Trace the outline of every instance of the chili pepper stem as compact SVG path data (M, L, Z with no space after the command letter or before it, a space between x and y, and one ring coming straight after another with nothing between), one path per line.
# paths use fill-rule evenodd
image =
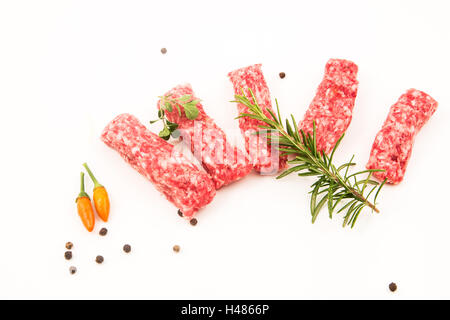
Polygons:
M85 192L84 179L84 174L82 171L80 174L80 192L76 200L78 200L78 198L85 197L89 198L89 195Z
M83 163L83 165L87 171L90 177L94 183L94 189L98 187L103 187L97 180L89 168L87 164L88 163Z

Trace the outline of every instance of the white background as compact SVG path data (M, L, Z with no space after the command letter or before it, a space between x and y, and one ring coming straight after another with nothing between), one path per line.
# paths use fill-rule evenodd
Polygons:
M0 298L257 298L381 298L450 298L449 230L450 226L448 160L450 84L448 80L450 49L448 1L178 1L57 1L0 1L0 128L1 140ZM301 120L321 80L327 59L346 58L358 63L360 85L352 122L335 160L340 163L355 154L358 169L364 168L376 132L380 129L389 109L402 93L412 87L425 91L439 102L438 110L418 136L404 181L398 186L386 187L380 196L380 215L364 211L354 229L342 229L339 215L331 220L324 210L314 225L310 224L308 190L314 180L292 176L279 180L254 174L218 192L213 202L199 213L196 228L177 216L175 208L98 138L104 126L120 112L134 113L144 124L155 118L157 97L179 83L190 82L208 112L224 128L232 132L237 126L232 86L226 76L230 70L260 62L273 97L277 97L284 115L291 113ZM88 233L81 225L74 202L79 190L79 173L87 160L100 182L108 188L111 200L111 217L107 225L98 220L94 232ZM64 259L65 241L75 243L72 262ZM128 256L121 250L124 243L131 243L132 251ZM93 262L97 253L106 257L102 266ZM397 282L398 292L390 293L387 284ZM97 234L104 225L110 230L105 238ZM69 275L70 264L78 267L77 275ZM171 250L176 243L182 248L178 255ZM282 80L277 76L282 70L287 76ZM159 51L164 46L169 51L164 55ZM87 188L91 193L92 183L87 179Z

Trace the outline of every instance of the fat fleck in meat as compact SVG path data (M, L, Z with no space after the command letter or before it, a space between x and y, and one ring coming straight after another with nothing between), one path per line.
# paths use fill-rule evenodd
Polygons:
M194 166L187 158L177 151L173 150L173 146L150 131L133 116L129 114L121 114L108 124L100 137L107 145L115 150L135 169L153 183L156 188L188 218L192 218L195 212L212 201L216 191L213 182L207 174Z
M376 136L372 148L369 160L366 166L369 169L382 169L386 171L373 173L375 177L381 180L387 178L387 182L393 184L397 184L403 180L407 165L410 158L414 141L416 136L423 126L430 118L437 109L438 103L432 98L424 92L414 89L409 89L406 93L401 96L395 104L391 107L388 115L381 129Z

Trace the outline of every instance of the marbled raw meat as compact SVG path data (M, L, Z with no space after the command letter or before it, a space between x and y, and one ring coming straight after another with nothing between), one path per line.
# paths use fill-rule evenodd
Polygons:
M266 138L259 137L253 134L257 131L263 130L258 125L265 125L264 122L246 117L239 118L239 126L244 137L246 149L253 164L255 170L263 174L273 174L286 167L287 156L280 157L278 149L274 146L268 146ZM270 93L261 69L261 64L256 64L233 71L228 74L229 78L233 85L235 94L242 95L242 88L247 97L252 99L248 89L251 89L255 97L258 104L269 118L272 118L267 109L273 110L272 107ZM248 107L237 103L238 113L249 113Z
M178 110L174 105L171 112L165 110L166 117L170 121L178 124L183 140L190 145L190 148L195 157L199 160L214 182L216 189L220 188L244 177L251 171L253 167L245 153L235 146L232 146L227 140L225 132L217 126L213 119L207 115L201 102L198 102L196 106L200 112L194 121L187 118L181 105L179 105L181 112L181 117ZM188 84L176 86L165 95L173 99L177 99L185 95L190 95L192 100L199 100L195 96L191 86ZM161 105L161 101L158 101L158 109Z
M192 218L194 213L211 202L215 195L216 191L214 184L206 172L201 171L196 167L181 153L175 150L173 146L149 130L135 117L129 114L121 114L109 123L102 133L101 138L107 145L115 150L135 169L153 183L157 190L164 194L166 198L182 211L185 217Z
M298 125L301 130L312 135L314 120L316 127L316 137L317 149L326 153L330 153L339 139L349 126L352 118L352 114L358 87L358 82L356 79L358 68L356 64L348 60L336 59L330 59L326 64L324 77L317 90L316 94L307 111L303 119Z
M434 99L424 92L414 89L409 89L406 93L401 96L396 103L392 106L386 119L381 129L376 136L371 151L370 157L366 167L369 169L383 169L383 172L375 172L374 176L382 181L387 178L387 182L393 184L397 184L402 181L405 173L408 162L411 156L412 149L416 135L437 109L438 104Z

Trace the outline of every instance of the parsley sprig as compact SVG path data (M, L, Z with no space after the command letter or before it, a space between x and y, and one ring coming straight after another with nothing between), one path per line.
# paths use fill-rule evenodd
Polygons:
M314 122L312 135L299 130L295 118L291 114L291 122L287 118L284 127L281 117L277 100L277 116L268 108L271 118L266 115L258 104L252 90L248 90L252 99L246 97L244 90L242 90L242 95L235 95L235 102L242 104L248 108L249 112L240 114L238 118L247 117L261 121L265 124L260 126L262 130L256 133L265 135L269 144L276 142L282 155L290 155L295 157L287 163L295 165L281 173L276 179L279 179L295 172L300 176L313 176L317 179L311 186L310 210L313 224L321 210L326 205L328 209L330 219L335 211L337 215L343 211L343 227L349 225L353 228L358 217L364 208L368 207L378 214L379 210L376 206L376 200L386 180L381 183L371 179L372 174L377 171L385 171L375 169L365 170L350 174L348 169L355 165L352 157L350 161L338 166L333 163L333 157L338 146L343 139L344 133L340 138L329 155L317 150L316 139L316 127ZM371 194L373 199L369 201Z
M180 117L182 116L182 111L180 107L183 107L184 112L186 117L191 120L194 120L198 117L199 111L196 105L201 101L199 100L194 100L191 95L184 95L178 98L172 98L172 93L164 96L160 96L160 108L158 111L158 119L150 121L151 125L152 124L162 120L163 125L163 129L159 132L159 136L164 139L168 141L171 136L174 138L178 138L179 134L176 130L177 130L179 124L169 121L166 117L166 112L172 112L176 108Z

